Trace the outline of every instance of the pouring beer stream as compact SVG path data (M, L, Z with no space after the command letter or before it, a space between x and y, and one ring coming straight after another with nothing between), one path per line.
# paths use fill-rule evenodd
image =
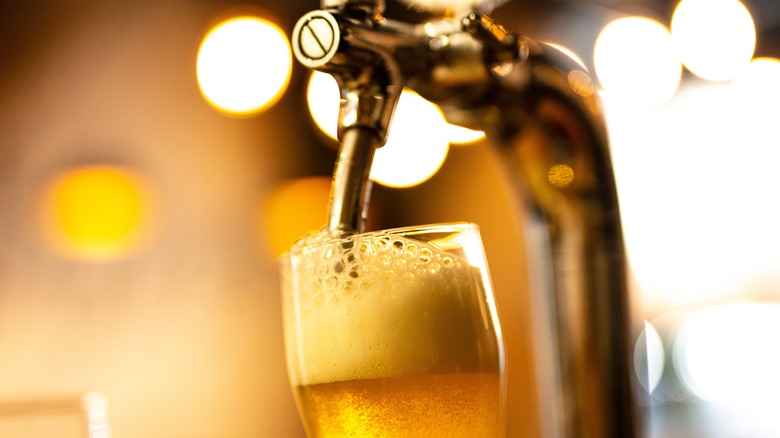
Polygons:
M637 403L632 389L630 343L631 329L621 225L605 125L592 82L584 69L550 46L510 33L485 13L493 4L475 1L449 11L446 16L415 25L384 18L382 0L322 0L321 9L308 12L297 22L292 35L292 49L298 61L307 67L332 74L340 86L339 135L341 146L334 173L327 231L338 238L364 232L371 187L369 173L375 150L383 145L402 89L408 87L441 107L450 122L483 131L509 174L519 208L524 212L525 239L535 264L531 267L535 333L544 338L536 340L537 377L543 437L633 437L640 433Z

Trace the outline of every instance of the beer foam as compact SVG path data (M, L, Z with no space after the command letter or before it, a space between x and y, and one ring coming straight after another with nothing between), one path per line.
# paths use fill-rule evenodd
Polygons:
M293 250L291 271L284 274L285 287L295 286L296 292L295 303L289 302L285 306L295 306L295 315L289 308L285 313L286 333L295 332L294 337L287 337L288 354L299 370L300 383L314 383L460 370L481 370L485 361L496 361L497 342L485 305L482 278L478 270L461 257L424 242L380 232L363 234L342 239L330 239L314 236Z
M400 292L409 285L418 282L434 281L435 277L460 273L468 263L453 255L441 251L430 245L402 237L382 234L378 235L364 235L333 242L312 250L301 258L302 263L297 274L308 280L302 285L303 297L308 297L310 305L318 306L333 298L358 300L364 295L375 293Z

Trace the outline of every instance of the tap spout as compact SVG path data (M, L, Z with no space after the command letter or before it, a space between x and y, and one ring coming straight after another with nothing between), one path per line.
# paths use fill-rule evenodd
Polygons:
M354 127L344 133L338 159L334 171L329 206L329 214L327 228L330 233L338 236L365 231L367 216L372 184L369 176L371 165L378 140L374 131L362 127Z

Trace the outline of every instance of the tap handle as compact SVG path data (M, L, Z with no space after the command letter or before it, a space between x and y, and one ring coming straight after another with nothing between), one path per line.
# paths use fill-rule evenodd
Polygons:
M403 86L403 75L396 54L400 47L418 45L418 38L407 30L400 31L388 25L382 17L365 15L366 11L350 9L345 5L343 10L335 9L311 11L300 18L293 30L292 46L295 57L306 67L331 74L340 85L341 103L339 118L339 139L345 130L355 126L360 126L374 131L381 144L385 142L390 122ZM358 1L351 6L365 5L366 1Z
M338 50L341 43L341 32L339 23L331 13L323 10L313 10L301 17L294 28L292 36L292 49L297 60L306 67L313 69L319 69L327 65L333 58Z
M335 236L364 231L371 186L369 175L375 149L385 143L390 122L402 88L402 75L397 61L380 42L387 31L381 28L383 1L351 0L323 0L322 5L325 9L312 11L304 15L294 27L292 38L293 52L300 63L309 68L330 73L339 84L341 99L338 135L342 143L334 172L327 229Z

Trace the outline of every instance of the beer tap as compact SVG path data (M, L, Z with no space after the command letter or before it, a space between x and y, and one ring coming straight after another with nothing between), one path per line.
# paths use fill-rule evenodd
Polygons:
M492 2L445 2L451 8L445 16L414 25L385 18L382 0L322 0L321 9L304 14L293 29L292 44L295 57L305 66L334 75L340 87L339 136L341 146L334 174L328 231L340 235L363 231L371 185L368 175L375 150L384 143L401 90L407 86L441 107L450 122L484 131L511 179L518 207L524 212L525 238L532 263L531 274L538 393L543 437L630 437L639 434L639 419L632 387L630 347L631 331L621 226L606 130L595 88L586 71L554 48L510 32L488 15Z
M340 101L338 137L342 144L334 175L327 230L338 235L364 231L371 186L368 176L375 150L385 143L389 125L403 87L403 74L393 52L402 47L418 44L414 37L405 32L392 30L381 16L384 6L382 1L344 1L322 0L322 10L311 11L298 21L293 32L293 50L297 59L307 67L331 73L340 87Z

